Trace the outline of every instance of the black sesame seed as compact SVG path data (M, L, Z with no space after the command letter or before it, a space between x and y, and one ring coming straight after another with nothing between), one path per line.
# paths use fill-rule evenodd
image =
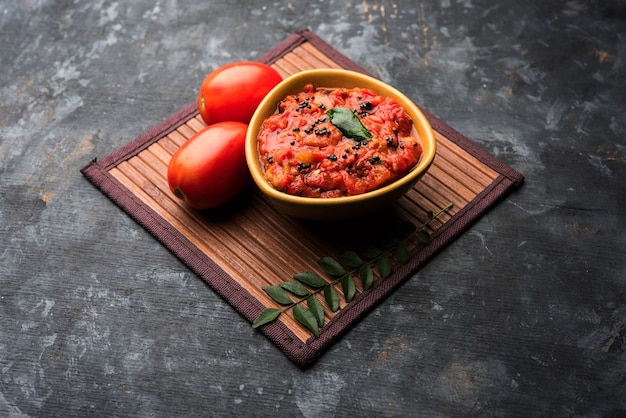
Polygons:
M297 167L299 171L305 170L311 168L311 164L309 163L307 163L299 162L297 166Z
M331 132L325 127L324 128L316 129L315 130L315 134L318 135L330 135Z

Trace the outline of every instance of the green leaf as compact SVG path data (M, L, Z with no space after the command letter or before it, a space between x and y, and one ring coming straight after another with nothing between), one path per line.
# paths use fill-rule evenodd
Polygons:
M401 243L395 247L393 251L393 254L396 259L402 264L404 264L408 262L410 257L409 252L407 246L403 243Z
M316 319L319 326L322 327L324 324L325 319L323 307L315 295L313 295L307 299L307 305L313 315Z
M377 267L382 278L388 277L391 272L392 268L391 260L389 256L385 255L383 256L377 260Z
M336 312L339 308L339 297L335 288L331 285L327 285L324 289L324 297L327 305L332 312Z
M319 288L325 286L328 282L316 273L308 271L307 272L303 272L295 274L293 278L300 282L315 288Z
M288 281L280 284L280 287L298 296L307 296L309 293L308 289L301 284L300 282L294 281Z
M339 256L339 260L343 263L349 267L354 268L361 266L363 264L363 260L361 258L356 252L352 251L346 251Z
M356 289L354 281L352 277L348 275L342 278L341 281L342 290L344 295L345 300L349 303L354 297L356 293Z
M364 247L359 250L359 254L363 257L369 259L373 259L377 257L382 254L382 251L378 248L374 246L369 245Z
M293 303L292 299L289 296L280 286L263 286L262 289L275 301L280 304L285 305L289 305Z
M372 138L372 135L355 114L349 109L341 107L337 107L330 109L326 112L330 119L331 123L341 131L348 138L358 141L363 141Z
M424 230L420 230L417 234L417 239L422 243L427 243L429 242L431 238L429 234L425 231Z
M325 256L320 259L318 263L328 274L332 276L337 277L341 276L345 274L345 270L336 260L329 256Z
M369 265L364 265L359 271L359 276L364 290L368 290L372 285L374 280L374 277L372 269Z
M319 329L317 320L314 316L309 309L305 308L298 304L293 307L293 312L295 319L303 325L313 333L315 337L319 337Z
M271 308L266 308L257 316L252 325L253 328L257 328L261 326L271 322L278 318L281 313L281 309Z
M257 328L275 320L283 313L291 309L297 321L308 329L317 337L325 321L325 302L329 311L336 312L341 308L341 302L336 285L340 284L345 302L350 303L357 294L356 284L357 276L361 282L363 291L367 291L374 285L376 277L385 278L392 274L393 263L407 263L410 259L408 244L415 239L423 243L430 242L431 236L425 230L431 222L452 208L454 204L450 203L436 213L427 212L427 221L418 227L407 221L399 220L390 228L385 228L386 232L394 231L393 234L375 234L371 237L377 245L367 245L357 251L344 251L336 259L329 256L323 257L317 262L325 272L319 274L312 271L301 272L294 275L293 280L284 282L277 286L265 286L261 288L276 302L286 306L281 309L273 308L265 308L253 322L253 327ZM324 302L316 294L323 292Z

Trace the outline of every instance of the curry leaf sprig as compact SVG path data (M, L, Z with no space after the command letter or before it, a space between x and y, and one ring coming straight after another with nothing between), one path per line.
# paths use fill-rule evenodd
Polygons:
M293 279L277 285L270 285L261 287L281 308L264 308L253 322L253 328L257 328L274 321L282 314L291 309L296 320L310 331L315 337L319 337L319 330L325 323L324 307L317 295L322 296L327 308L332 312L337 312L340 308L340 297L335 286L340 285L343 298L346 304L353 300L357 292L355 279L360 280L364 292L375 283L375 269L382 280L391 274L394 260L401 264L408 263L410 256L408 244L414 238L423 245L431 240L430 234L424 229L433 221L452 208L454 204L450 203L436 213L428 212L426 221L418 227L409 222L404 223L398 234L384 238L376 245L368 245L357 251L347 250L336 258L325 256L318 260L318 264L330 278L326 279L311 270L294 274Z
M331 123L343 133L347 137L356 141L364 141L372 138L371 132L366 128L355 114L349 109L342 107L337 107L330 109L326 112L330 119Z

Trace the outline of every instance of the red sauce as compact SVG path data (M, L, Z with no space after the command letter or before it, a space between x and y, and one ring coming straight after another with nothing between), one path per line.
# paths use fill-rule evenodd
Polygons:
M302 93L289 96L279 103L277 113L264 120L258 136L258 148L266 179L276 189L286 193L299 196L327 198L361 194L382 187L405 175L419 160L423 149L416 135L412 136L412 121L403 108L393 99L379 96L369 89L355 88L317 89L312 85L307 85ZM347 137L332 123L326 111L337 106L352 110L364 126L372 135L371 139L358 141Z

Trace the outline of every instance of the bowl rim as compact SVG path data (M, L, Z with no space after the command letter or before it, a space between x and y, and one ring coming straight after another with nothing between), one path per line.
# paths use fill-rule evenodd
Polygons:
M419 178L431 165L436 153L436 140L431 124L417 105L406 95L394 87L376 78L356 71L340 69L325 68L305 70L286 77L267 94L261 102L252 116L246 136L245 146L246 162L253 179L262 192L272 198L288 203L301 205L308 204L314 204L318 206L331 206L342 204L354 203L386 194L391 191L403 187ZM313 76L324 76L341 75L365 81L387 91L379 91L372 87L376 94L383 96L394 95L406 103L399 103L411 116L414 128L418 130L416 125L422 125L426 134L426 138L420 133L419 138L422 143L429 143L428 154L424 151L418 163L410 171L400 178L382 187L361 194L328 198L307 197L297 196L282 192L274 188L265 178L257 149L257 139L258 131L253 133L251 127L254 123L260 127L264 119L259 121L266 108L271 105L275 106L285 96L276 97L286 86L299 83Z

